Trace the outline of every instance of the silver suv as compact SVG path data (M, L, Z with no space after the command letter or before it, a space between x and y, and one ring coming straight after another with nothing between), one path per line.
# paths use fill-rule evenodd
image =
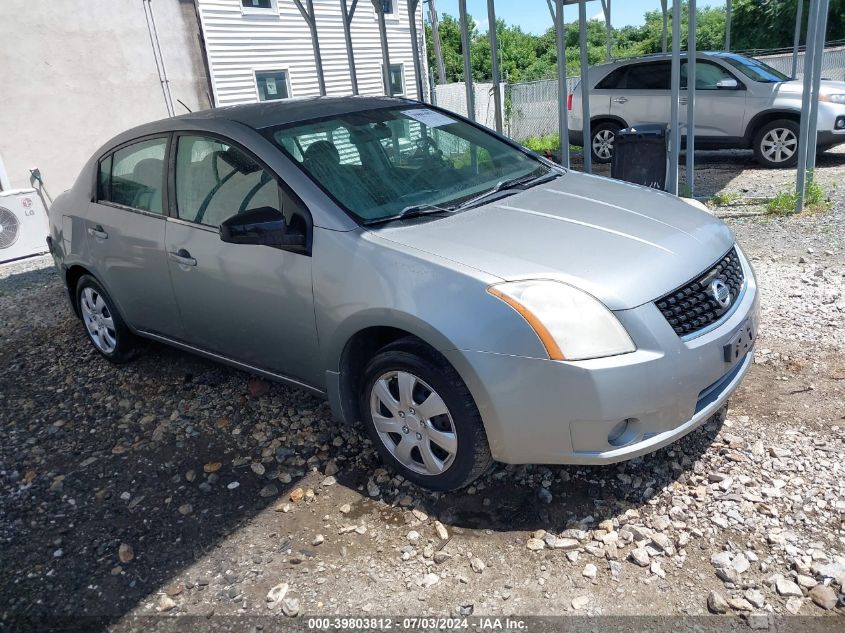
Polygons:
M701 53L696 58L696 149L753 149L756 160L765 167L788 167L796 164L803 88L801 81L792 79L760 61L732 53ZM671 91L671 56L660 54L593 67L589 72L592 158L596 162L605 163L611 161L616 133L626 127L651 123L666 124L670 121ZM818 125L818 152L845 142L845 82L822 81ZM569 102L572 144L583 146L583 126L581 105L582 87L580 83L574 90ZM687 63L682 59L681 74L680 120L683 127L686 116Z
M111 362L131 359L140 337L163 342L327 397L338 420L363 423L387 463L409 480L439 490L461 487L483 472L493 459L509 463L610 463L650 452L685 435L719 411L751 366L759 300L752 268L725 223L669 194L564 170L485 128L447 112L401 99L358 97L262 103L183 115L130 130L107 143L90 159L74 186L51 205L49 244L73 308L94 348Z

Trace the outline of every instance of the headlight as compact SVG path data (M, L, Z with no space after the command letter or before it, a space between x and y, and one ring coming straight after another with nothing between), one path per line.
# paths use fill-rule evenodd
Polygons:
M829 94L825 95L820 95L819 100L824 102L828 102L843 105L845 105L845 94Z
M633 352L636 348L627 332L610 310L592 296L567 284L549 280L530 280L498 284L488 287L489 293L505 302L522 315L540 339L551 360L583 360Z

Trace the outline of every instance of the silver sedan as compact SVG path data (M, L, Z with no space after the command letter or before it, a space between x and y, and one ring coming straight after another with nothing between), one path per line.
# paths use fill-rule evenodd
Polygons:
M665 193L561 169L509 140L453 114L410 101L384 98L325 98L238 106L176 117L130 130L104 145L85 166L75 185L52 205L49 244L74 309L99 354L120 363L135 355L139 337L152 339L326 396L337 419L363 423L387 463L409 480L438 491L462 487L484 472L494 459L509 463L610 463L650 452L687 434L723 407L750 367L758 317L758 294L752 268L728 228L713 216Z

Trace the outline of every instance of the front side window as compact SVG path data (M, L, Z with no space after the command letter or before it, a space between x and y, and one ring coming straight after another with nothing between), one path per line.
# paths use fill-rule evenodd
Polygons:
M255 71L255 78L258 91L259 101L279 100L288 98L290 94L288 83L288 75L287 71Z
M390 70L388 78L390 83L391 93L394 96L404 95L405 91L404 72L404 68L403 64L390 64Z
M163 213L162 196L164 179L165 157L167 142L166 138L156 138L129 145L114 152L112 156L100 162L100 175L98 181L98 200L159 214Z
M264 132L321 187L358 220L364 223L392 217L413 206L456 206L462 202L489 191L501 182L547 171L544 164L485 131L446 114L423 107L411 106L349 113L328 119L272 128Z
M177 210L178 218L191 222L216 227L225 220L239 213L263 207L269 207L281 212L279 185L275 179L254 159L240 150L214 138L184 135L178 137L175 178Z
M633 90L670 90L671 80L671 66L669 62L658 62L652 63L638 64L630 66L626 77L625 88Z
M695 74L696 75L695 86L696 90L717 90L719 81L726 79L733 79L732 75L726 70L720 66L709 62L697 60ZM681 67L681 88L687 88L688 84L688 65L686 61L683 61Z

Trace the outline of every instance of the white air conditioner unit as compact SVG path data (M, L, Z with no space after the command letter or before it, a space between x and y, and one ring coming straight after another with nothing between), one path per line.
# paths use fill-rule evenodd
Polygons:
M22 258L49 251L45 240L49 233L47 215L40 197L34 189L0 190L0 262Z

